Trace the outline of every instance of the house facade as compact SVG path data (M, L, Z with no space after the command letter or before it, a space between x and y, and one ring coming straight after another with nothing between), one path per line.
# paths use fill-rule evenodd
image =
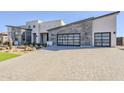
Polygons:
M54 28L48 30L49 36L49 41L52 41L54 45L59 46L73 46L90 47L115 47L116 45L116 25L117 14L120 12L114 12L112 13L97 17L93 17L79 21L75 22L62 26Z
M56 20L43 22L38 20L36 20L32 21L26 22L26 28L31 29L32 29L31 40L32 43L38 43L42 44L47 43L48 39L48 31L46 30L53 28L65 25L66 24L62 21L64 20Z
M6 25L8 29L9 40L10 39L11 39L14 45L14 42L18 42L18 45L25 44L23 43L27 42L31 43L31 29L26 29L26 27L24 26L14 26Z
M8 32L12 33L10 35L13 41L16 40L21 44L22 44L25 42L33 43L38 44L47 44L48 41L52 42L53 45L58 46L71 46L90 47L115 47L116 45L116 32L117 32L116 28L117 24L116 19L117 21L117 15L121 12L114 12L112 13L96 17L91 17L86 19L71 23L67 24L64 23L63 20L56 20L44 22L39 20L28 21L24 26L7 26L8 28Z
M7 30L8 28L9 35L14 43L14 41L17 41L19 45L26 43L33 43L38 44L38 43L42 44L47 42L48 40L48 34L47 30L53 28L60 26L63 26L64 24L65 23L61 20L56 20L44 22L39 20L32 20L34 21L30 21L26 22L26 25L22 26L13 26L7 25Z

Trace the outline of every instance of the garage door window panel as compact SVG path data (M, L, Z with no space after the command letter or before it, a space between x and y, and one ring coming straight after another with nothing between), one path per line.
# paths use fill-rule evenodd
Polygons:
M105 47L110 46L111 42L111 33L107 32L103 33L95 33L94 37L95 36L94 38L95 42L94 41L95 46L101 47Z
M74 33L75 34L70 33L68 34L61 34L62 38L62 40L61 39L60 41L60 37L58 33L58 39L57 37L58 40L58 46L60 43L59 42L62 41L62 44L64 45L68 45L66 46L71 45L80 45L80 34Z

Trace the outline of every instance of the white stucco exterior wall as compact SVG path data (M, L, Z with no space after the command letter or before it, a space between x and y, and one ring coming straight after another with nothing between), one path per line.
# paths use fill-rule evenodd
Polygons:
M50 29L64 25L65 25L63 21L61 20L52 20L54 21L49 21L38 24L40 25L40 33L47 31L49 29Z
M32 37L31 35L32 39L32 40L31 40L33 44L33 32L34 34L35 32L37 36L36 40L36 43L40 43L40 33L48 32L46 31L49 29L53 28L64 25L66 24L62 21L64 20L55 20L43 22L39 20L33 20L35 21L30 21L26 22L26 28L28 28L30 24L31 29L30 27L31 30L32 28ZM35 28L33 28L33 25L35 25Z
M48 21L40 23L39 26L38 40L38 43L40 43L40 33L46 33L48 29L50 29L61 26L65 25L64 21L62 20L54 20L52 21Z
M93 37L92 41L93 40L92 44L94 47L94 33L101 32L111 32L111 46L114 47L116 46L116 18L117 14L112 15L108 16L107 16L93 20L93 25L92 30L93 28L92 32L93 30L92 39Z
M33 32L34 34L35 32L37 36L36 39L36 43L38 43L38 39L39 31L39 24L43 22L39 20L32 20L34 21L30 21L26 22L26 28L29 28L29 25L31 30L32 28L32 34L31 38L32 40L31 40L33 44ZM33 28L33 25L35 25L35 28Z

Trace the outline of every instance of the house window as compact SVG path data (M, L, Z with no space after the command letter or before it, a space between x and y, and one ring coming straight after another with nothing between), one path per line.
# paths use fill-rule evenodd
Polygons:
M30 29L31 27L29 24L28 28Z
M35 28L35 25L33 25L33 28Z

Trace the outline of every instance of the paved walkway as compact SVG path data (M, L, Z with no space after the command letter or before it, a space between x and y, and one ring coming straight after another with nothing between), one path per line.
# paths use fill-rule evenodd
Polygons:
M19 57L2 62L0 62L0 80L124 80L124 51L122 48L121 50L116 48L89 48L85 49L65 49L61 50L59 49L55 50L49 49L40 50L30 53L24 55Z

